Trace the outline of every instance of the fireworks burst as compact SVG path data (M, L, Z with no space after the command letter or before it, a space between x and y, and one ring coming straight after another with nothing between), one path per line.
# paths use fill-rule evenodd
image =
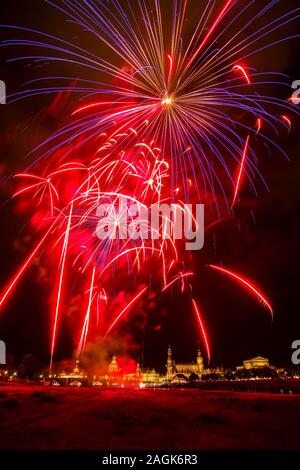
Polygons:
M131 2L115 2L57 0L47 2L98 43L106 46L114 57L109 61L73 42L42 32L19 27L20 34L30 35L30 39L11 39L2 42L2 46L16 46L28 49L29 53L11 60L25 60L68 65L73 74L34 79L25 85L25 89L9 97L11 102L41 94L75 94L77 103L66 117L67 124L54 133L32 151L32 163L26 171L16 175L17 186L14 197L33 201L39 208L39 219L33 227L43 235L0 296L0 306L3 307L36 257L48 258L56 278L52 303L51 364L53 360L62 313L70 295L69 283L82 294L82 311L75 330L77 358L83 351L88 338L110 334L134 308L146 300L153 288L165 293L172 285L191 293L192 268L188 267L180 244L173 233L169 238L153 240L142 236L117 237L111 235L122 234L122 218L112 210L106 215L111 231L101 240L96 233L100 230L97 209L100 205L109 203L112 208L121 200L148 209L159 202L168 202L184 212L185 203L194 202L207 204L207 227L211 226L228 214L232 215L244 184L256 193L255 181L265 182L259 170L258 161L252 142L278 148L268 134L279 125L290 131L292 125L291 114L295 112L292 103L259 93L261 89L276 83L283 86L283 76L258 72L250 65L251 57L269 47L288 39L282 32L287 25L299 17L300 8L280 15L276 13L277 1L248 2L207 0L199 9L196 24L190 19L195 17L187 0L178 0L163 7L158 0L136 2L134 9ZM210 266L233 278L257 296L273 315L271 304L257 287L243 277L221 267ZM191 297L191 304L207 354L210 359L209 342L198 303ZM155 287L149 284L150 273L156 271ZM175 221L162 219L160 228L163 232L165 224ZM115 299L123 295L123 302L115 308ZM193 32L189 32L186 19L191 21ZM151 229L144 220L143 233ZM258 27L253 30L250 26L256 22Z

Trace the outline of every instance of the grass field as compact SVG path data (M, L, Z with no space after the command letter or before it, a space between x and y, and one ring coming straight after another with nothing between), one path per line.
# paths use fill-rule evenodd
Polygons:
M215 391L185 390L165 390L145 389L141 390L81 388L82 389L20 386L0 386L0 446L1 450L72 449L146 450L189 449L200 450L223 449L250 449L283 450L300 448L300 396Z

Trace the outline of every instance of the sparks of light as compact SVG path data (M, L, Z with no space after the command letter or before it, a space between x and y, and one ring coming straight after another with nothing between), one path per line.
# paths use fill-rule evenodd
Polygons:
M62 250L60 266L60 271L57 289L57 293L55 310L53 330L52 337L51 349L50 368L50 372L52 371L53 359L54 352L56 339L57 327L59 316L61 301L63 282L65 271L65 266L69 237L73 206L72 202L70 209L67 228L65 232L65 235Z
M77 114L95 107L107 105L111 104L115 104L115 102L111 102L106 101L102 102L97 102L91 103L87 105L82 106L74 111L73 112L71 115L73 116ZM133 102L129 103L127 100L126 105L133 104L134 104ZM124 104L125 106L125 103Z
M203 337L204 342L206 350L207 357L209 363L211 357L209 344L206 332L204 326L203 320L201 317L200 309L198 305L194 299L192 299L192 303L194 312L198 321L202 337Z
M169 62L168 77L168 82L170 79L172 74L173 66L173 59L171 55L169 54L167 54L167 57Z
M26 260L19 269L8 285L4 291L1 296L0 305L0 307L2 307L7 299L9 295L13 290L19 280L25 272L26 270L30 265L33 259L38 253L41 247L54 227L54 222L37 245Z
M206 35L201 43L191 58L188 63L188 68L194 60L198 55L199 53L207 43L210 37L211 36L221 20L226 13L233 2L235 0L228 0L222 9L211 27L208 31Z
M168 106L172 105L173 101L173 98L169 96L166 96L162 101L162 105Z
M143 294L148 288L149 287L144 287L129 303L120 313L112 323L109 327L106 333L105 337L107 336L121 318L124 314L130 310L130 309Z
M84 323L82 330L77 352L77 360L79 357L80 353L83 349L85 345L88 332L89 328L89 324L91 308L93 297L94 284L96 268L94 267L92 271L91 284L90 283L89 294L89 299L86 313Z
M289 98L288 97L288 101L296 105L299 105L300 103L300 97L297 97L293 96Z
M242 158L240 164L236 182L235 185L235 189L232 203L232 207L233 207L236 201L240 187L242 177L244 169L246 158L249 142L249 140L250 136L247 136L243 152Z
M256 134L257 134L261 131L262 127L262 118L258 118L257 120L256 129Z
M291 119L287 116L285 115L281 115L281 118L288 126L290 128L292 127L292 123Z
M270 312L273 320L273 309L270 303L267 299L265 295L252 283L248 280L244 278L240 275L227 269L214 265L209 265L211 268L218 271L228 275L238 281L239 283L258 296L258 297L267 308Z
M241 71L246 80L247 84L251 85L251 81L249 76L244 66L238 64L233 67L234 70L237 70Z
M180 280L184 280L183 279L194 275L194 273L193 272L189 272L187 273L183 273L185 274L179 273L181 274L167 284L162 290L163 293L166 290L177 281L180 279Z

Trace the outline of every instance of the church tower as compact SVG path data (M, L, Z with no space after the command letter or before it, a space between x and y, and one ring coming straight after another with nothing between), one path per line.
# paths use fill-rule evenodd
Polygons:
M117 361L116 355L114 353L112 360L112 361L109 366L109 372L110 374L114 374L118 373L120 369L119 368Z
M139 378L141 375L141 371L140 364L141 363L137 362L136 371L136 376Z
M173 371L173 364L172 357L172 353L170 345L169 344L168 353L167 362L166 366L167 370L167 380L171 380Z
M203 358L201 354L201 351L199 345L198 346L197 360L197 364L199 379L202 376L204 367L203 362Z
M79 369L79 362L77 359L74 366L73 373L74 375L79 374L80 370Z

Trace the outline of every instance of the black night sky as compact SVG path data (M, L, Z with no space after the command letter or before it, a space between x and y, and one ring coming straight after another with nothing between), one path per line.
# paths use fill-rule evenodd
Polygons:
M278 143L289 156L290 161L274 151L262 155L259 166L270 188L269 192L260 186L258 197L246 195L235 209L235 219L228 219L208 233L205 240L205 248L194 257L196 275L193 288L201 304L210 338L213 365L235 366L248 357L262 355L270 358L272 364L290 366L291 343L300 337L300 314L299 297L300 275L299 263L300 259L300 161L299 120L295 116L292 132L288 136L283 128L279 130ZM10 105L0 106L0 143L0 195L1 207L0 230L1 235L0 252L0 283L4 286L20 262L25 257L30 241L26 240L25 220L16 214L13 203L9 199L11 188L9 176L17 170L24 168L25 157L32 145L40 135L45 136L59 127L62 118L43 112L53 98L47 96L24 100ZM27 353L35 353L41 364L46 365L49 359L49 316L47 312L47 284L38 282L36 274L31 269L19 285L15 294L0 314L0 339L7 341L8 352L16 357L16 363ZM195 323L185 298L174 294L166 299L163 309L167 309L168 315L162 315L159 330L149 323L146 329L138 334L136 340L140 347L132 352L136 359L141 358L144 349L144 366L162 368L165 364L167 345L172 344L175 358L180 361L193 361L198 347ZM41 0L11 0L1 4L1 24L15 24L61 34L74 34L74 25L66 25L62 15ZM289 75L288 84L300 78L300 39L294 39L258 55L255 66L264 70L272 70ZM272 301L274 308L274 323L258 302L230 280L206 268L207 263L223 264L255 280ZM7 58L18 56L17 48L0 47L0 79L6 81L8 93L15 92L21 84L31 78L32 72L23 62L8 62ZM67 329L60 338L58 353L61 358L71 355L71 342ZM19 33L0 28L0 40L17 37ZM279 2L285 10L298 7L299 1L283 0ZM286 31L287 35L299 32L299 22ZM279 97L288 98L289 89Z

